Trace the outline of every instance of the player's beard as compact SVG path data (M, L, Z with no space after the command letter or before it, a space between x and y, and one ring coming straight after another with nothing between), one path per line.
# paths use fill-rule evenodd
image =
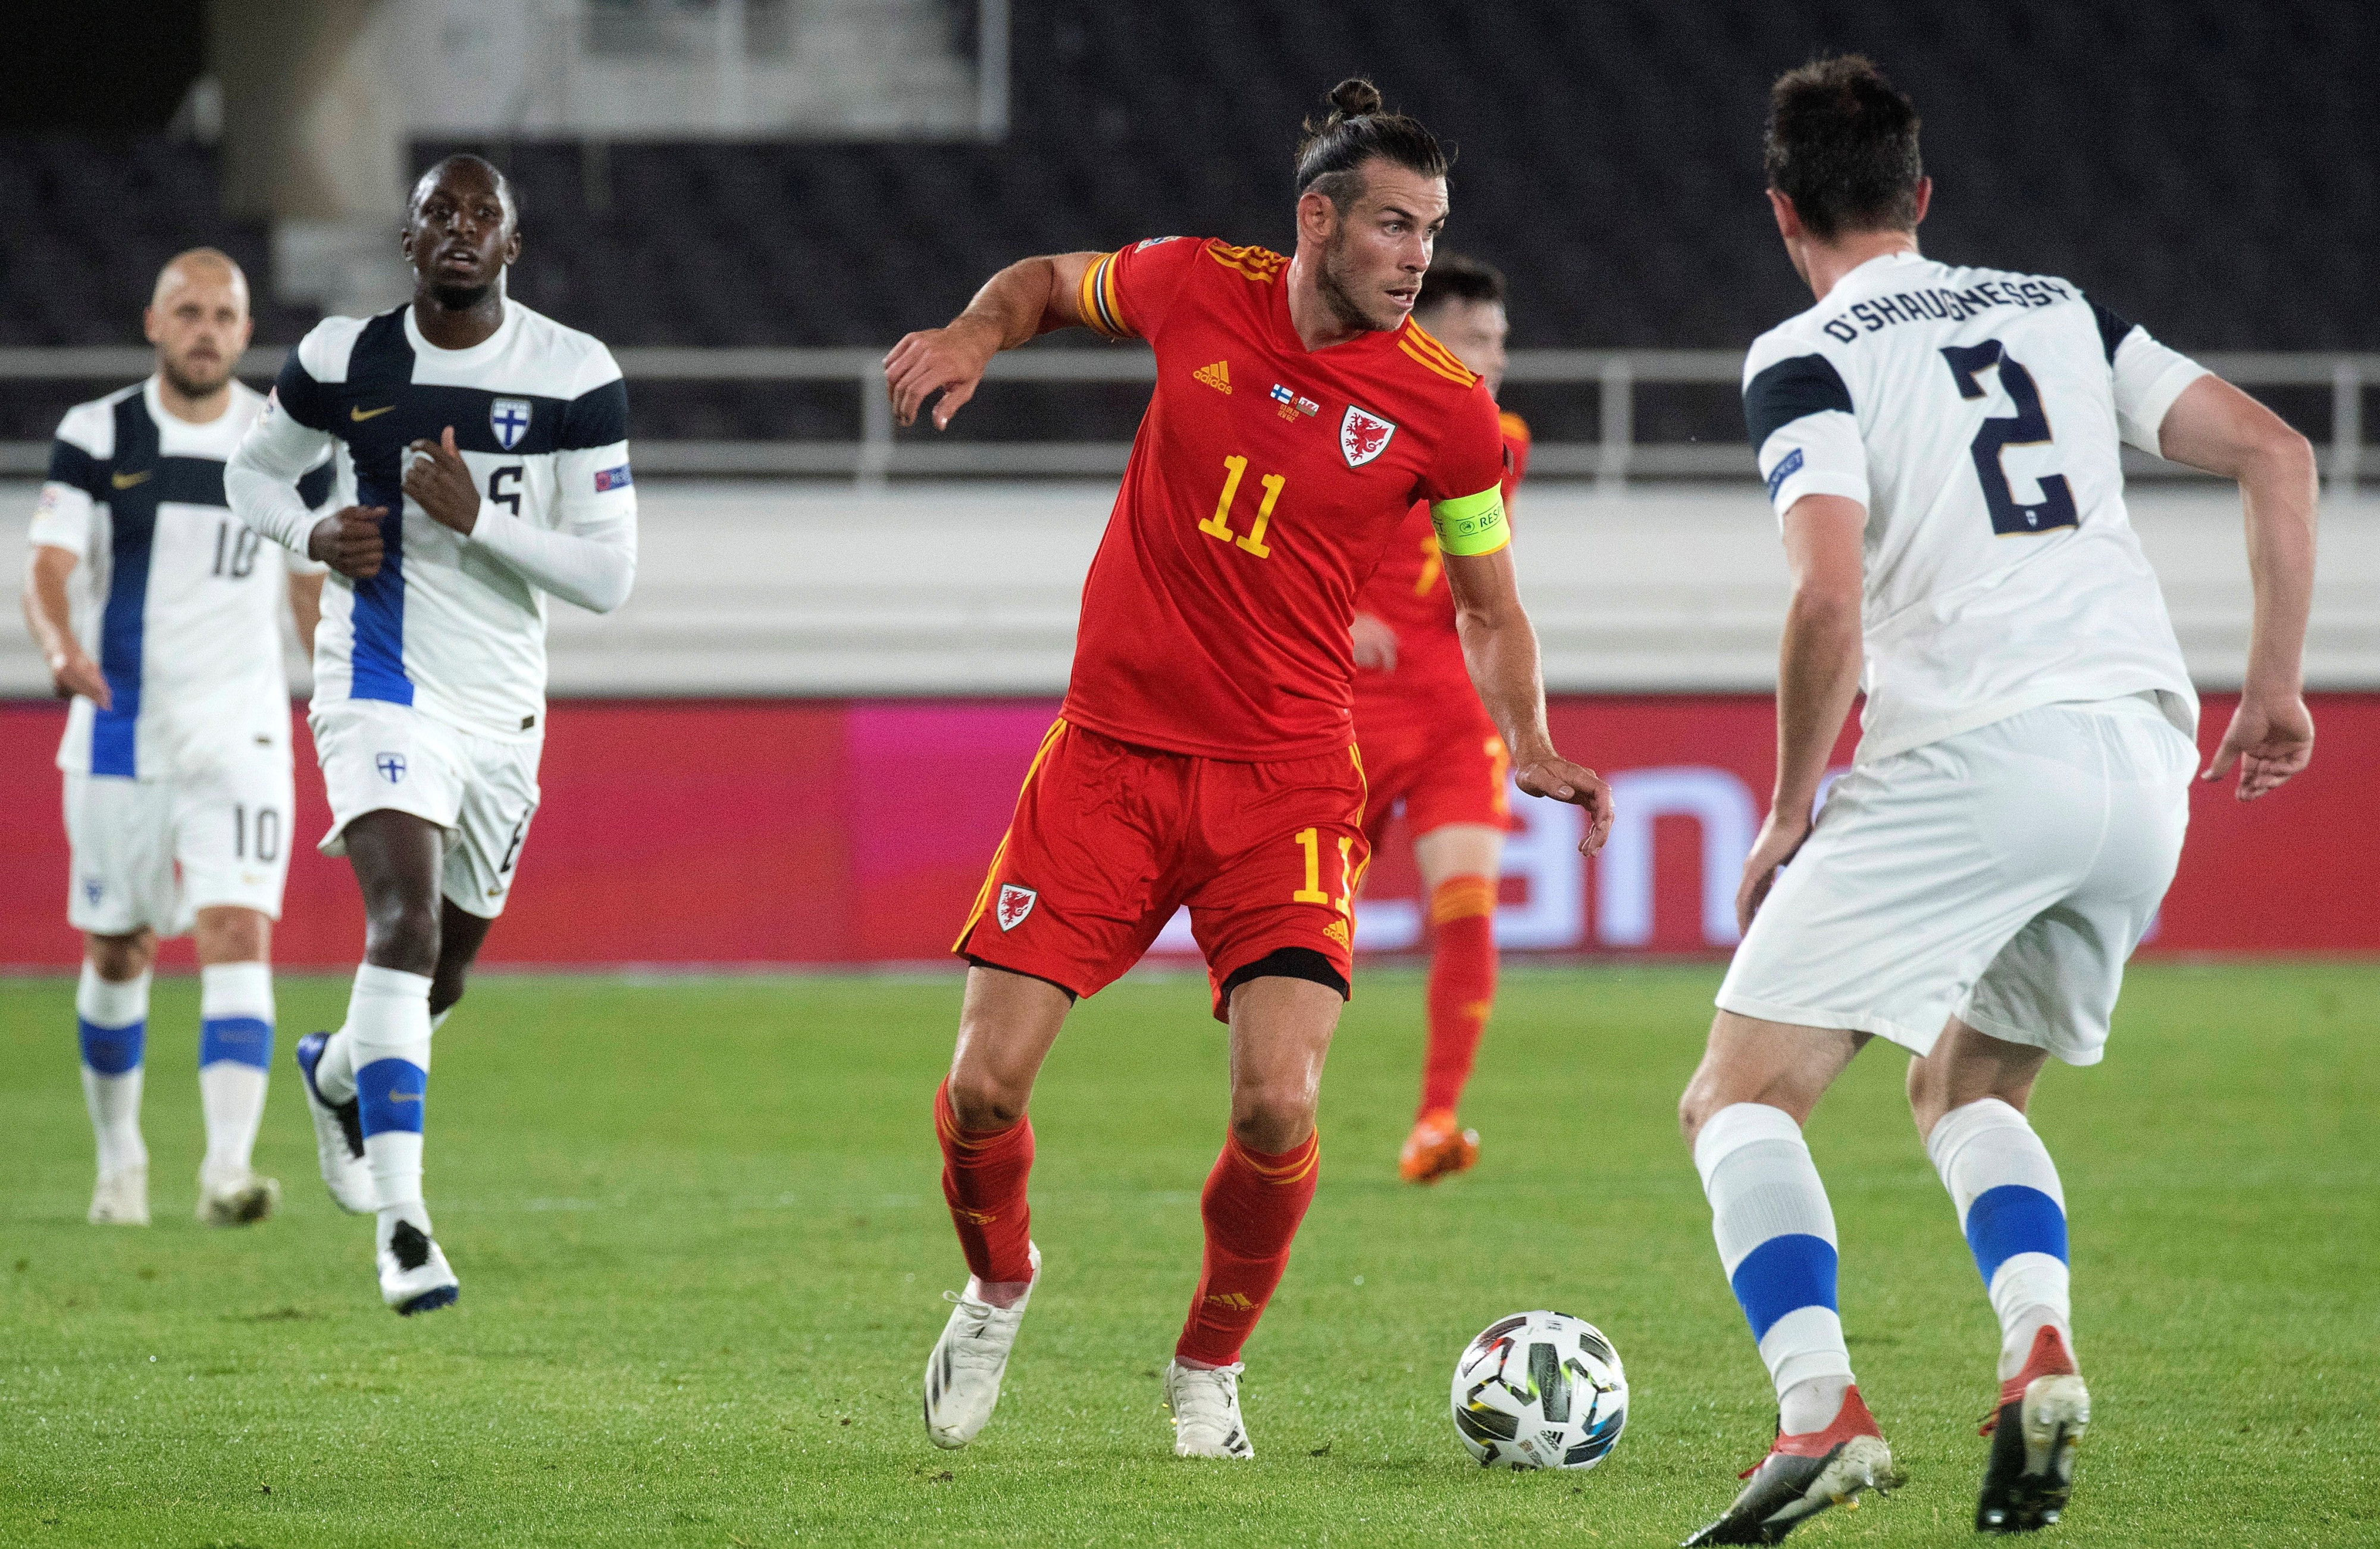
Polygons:
M427 287L430 298L443 311L458 312L471 311L479 306L500 289L501 279L477 286L455 286L433 284Z
M1316 279L1317 290L1336 319L1347 328L1369 331L1388 331L1397 326L1397 320L1383 323L1361 307L1346 271L1353 268L1346 252L1351 243L1342 236L1334 236L1324 249L1322 264Z
M161 360L160 370L167 384L178 394L188 398L200 399L221 390L227 383L232 373L229 361L220 359L212 370L212 375L200 375L185 365L169 358Z

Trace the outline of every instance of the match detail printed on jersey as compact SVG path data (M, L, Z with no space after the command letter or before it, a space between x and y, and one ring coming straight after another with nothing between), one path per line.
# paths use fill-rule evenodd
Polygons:
M1183 239L1104 254L1087 268L1076 299L1083 322L1109 336L1147 338L1158 357L1157 384L1086 590L1065 715L1071 723L1135 746L1225 760L1292 760L1343 749L1352 741L1353 653L1349 635L1357 588L1415 503L1474 502L1497 487L1506 464L1500 425L1483 384L1411 322L1318 350L1305 349L1290 317L1282 256L1214 240ZM1483 532L1487 509L1474 503L1460 515Z
M2038 706L2153 693L2184 734L2194 732L2196 700L2156 582L2124 508L2120 449L2126 442L2155 454L2164 416L2203 370L2060 279L1954 267L1900 252L1854 268L1815 307L1762 336L1746 358L1742 384L1747 430L1779 519L1807 496L1839 496L1866 507L1863 764Z

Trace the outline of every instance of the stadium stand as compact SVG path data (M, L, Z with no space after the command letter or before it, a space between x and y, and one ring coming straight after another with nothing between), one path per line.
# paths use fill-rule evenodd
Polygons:
M1929 251L2064 274L2185 349L2380 348L2362 262L2380 243L2380 122L2350 71L2296 71L2288 61L2380 54L2380 12L2362 5L2074 6L2010 0L1941 14L1876 0L1765 6L1377 4L1355 15L1239 0L1131 8L1075 0L1016 0L1012 132L1000 143L470 142L505 165L521 187L530 240L515 282L523 299L619 345L880 345L955 310L984 274L1020 254L1179 230L1282 244L1293 126L1326 85L1311 60L1363 70L1462 146L1450 243L1500 263L1512 277L1516 346L1737 348L1807 300L1778 256L1760 201L1756 144L1769 75L1822 49L1864 48L1926 105L1940 205L1925 229ZM126 342L128 308L166 252L203 237L262 271L262 231L220 214L212 152L188 143L50 138L0 142L0 345ZM850 437L856 413L846 390L797 384L669 384L639 391L638 430L649 438ZM1136 389L1010 390L982 399L953 434L1121 440L1144 401ZM1644 440L1738 437L1732 392L1676 387L1649 395L1637 412ZM1548 440L1593 438L1592 395L1514 388L1515 404ZM38 436L72 395L16 388L0 396L0 438ZM287 344L310 314L267 305L259 341ZM2277 405L2321 436L2328 402L2317 392ZM423 165L458 142L417 141Z

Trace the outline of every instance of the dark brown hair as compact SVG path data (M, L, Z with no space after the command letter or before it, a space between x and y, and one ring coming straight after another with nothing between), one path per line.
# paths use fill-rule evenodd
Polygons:
M1305 119L1296 155L1296 188L1299 195L1318 190L1342 211L1364 191L1362 165L1376 157L1426 176L1444 177L1454 157L1418 119L1385 111L1380 94L1369 79L1358 77L1343 80L1328 94L1332 109L1323 120Z
M1451 302L1502 304L1507 294L1504 275L1492 265L1459 253L1439 251L1426 273L1413 310L1417 314Z
M1765 139L1764 162L1768 186L1789 198L1809 233L1823 242L1847 232L1914 229L1917 219L1916 189L1924 176L1918 143L1920 117L1913 104L1864 55L1851 55L1818 59L1784 74L1774 83Z

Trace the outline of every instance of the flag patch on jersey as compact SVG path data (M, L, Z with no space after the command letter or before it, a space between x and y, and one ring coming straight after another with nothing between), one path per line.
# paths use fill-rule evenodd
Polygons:
M1773 502L1784 482L1803 466L1804 458L1802 448L1795 448L1780 460L1767 477L1767 489L1769 499Z
M491 428L501 447L507 452L513 450L525 437L533 415L533 406L528 400L498 397L492 400L490 409Z
M624 464L615 468L599 470L594 475L594 488L598 494L630 487L633 482L630 465Z
M1343 415L1340 433L1340 442L1343 457L1351 469L1363 466L1383 455L1398 427L1392 422L1351 405Z
M1301 414L1310 416L1318 412L1320 406L1315 401L1295 394L1283 384L1274 384L1269 396L1281 407L1278 411L1282 419L1293 422Z

